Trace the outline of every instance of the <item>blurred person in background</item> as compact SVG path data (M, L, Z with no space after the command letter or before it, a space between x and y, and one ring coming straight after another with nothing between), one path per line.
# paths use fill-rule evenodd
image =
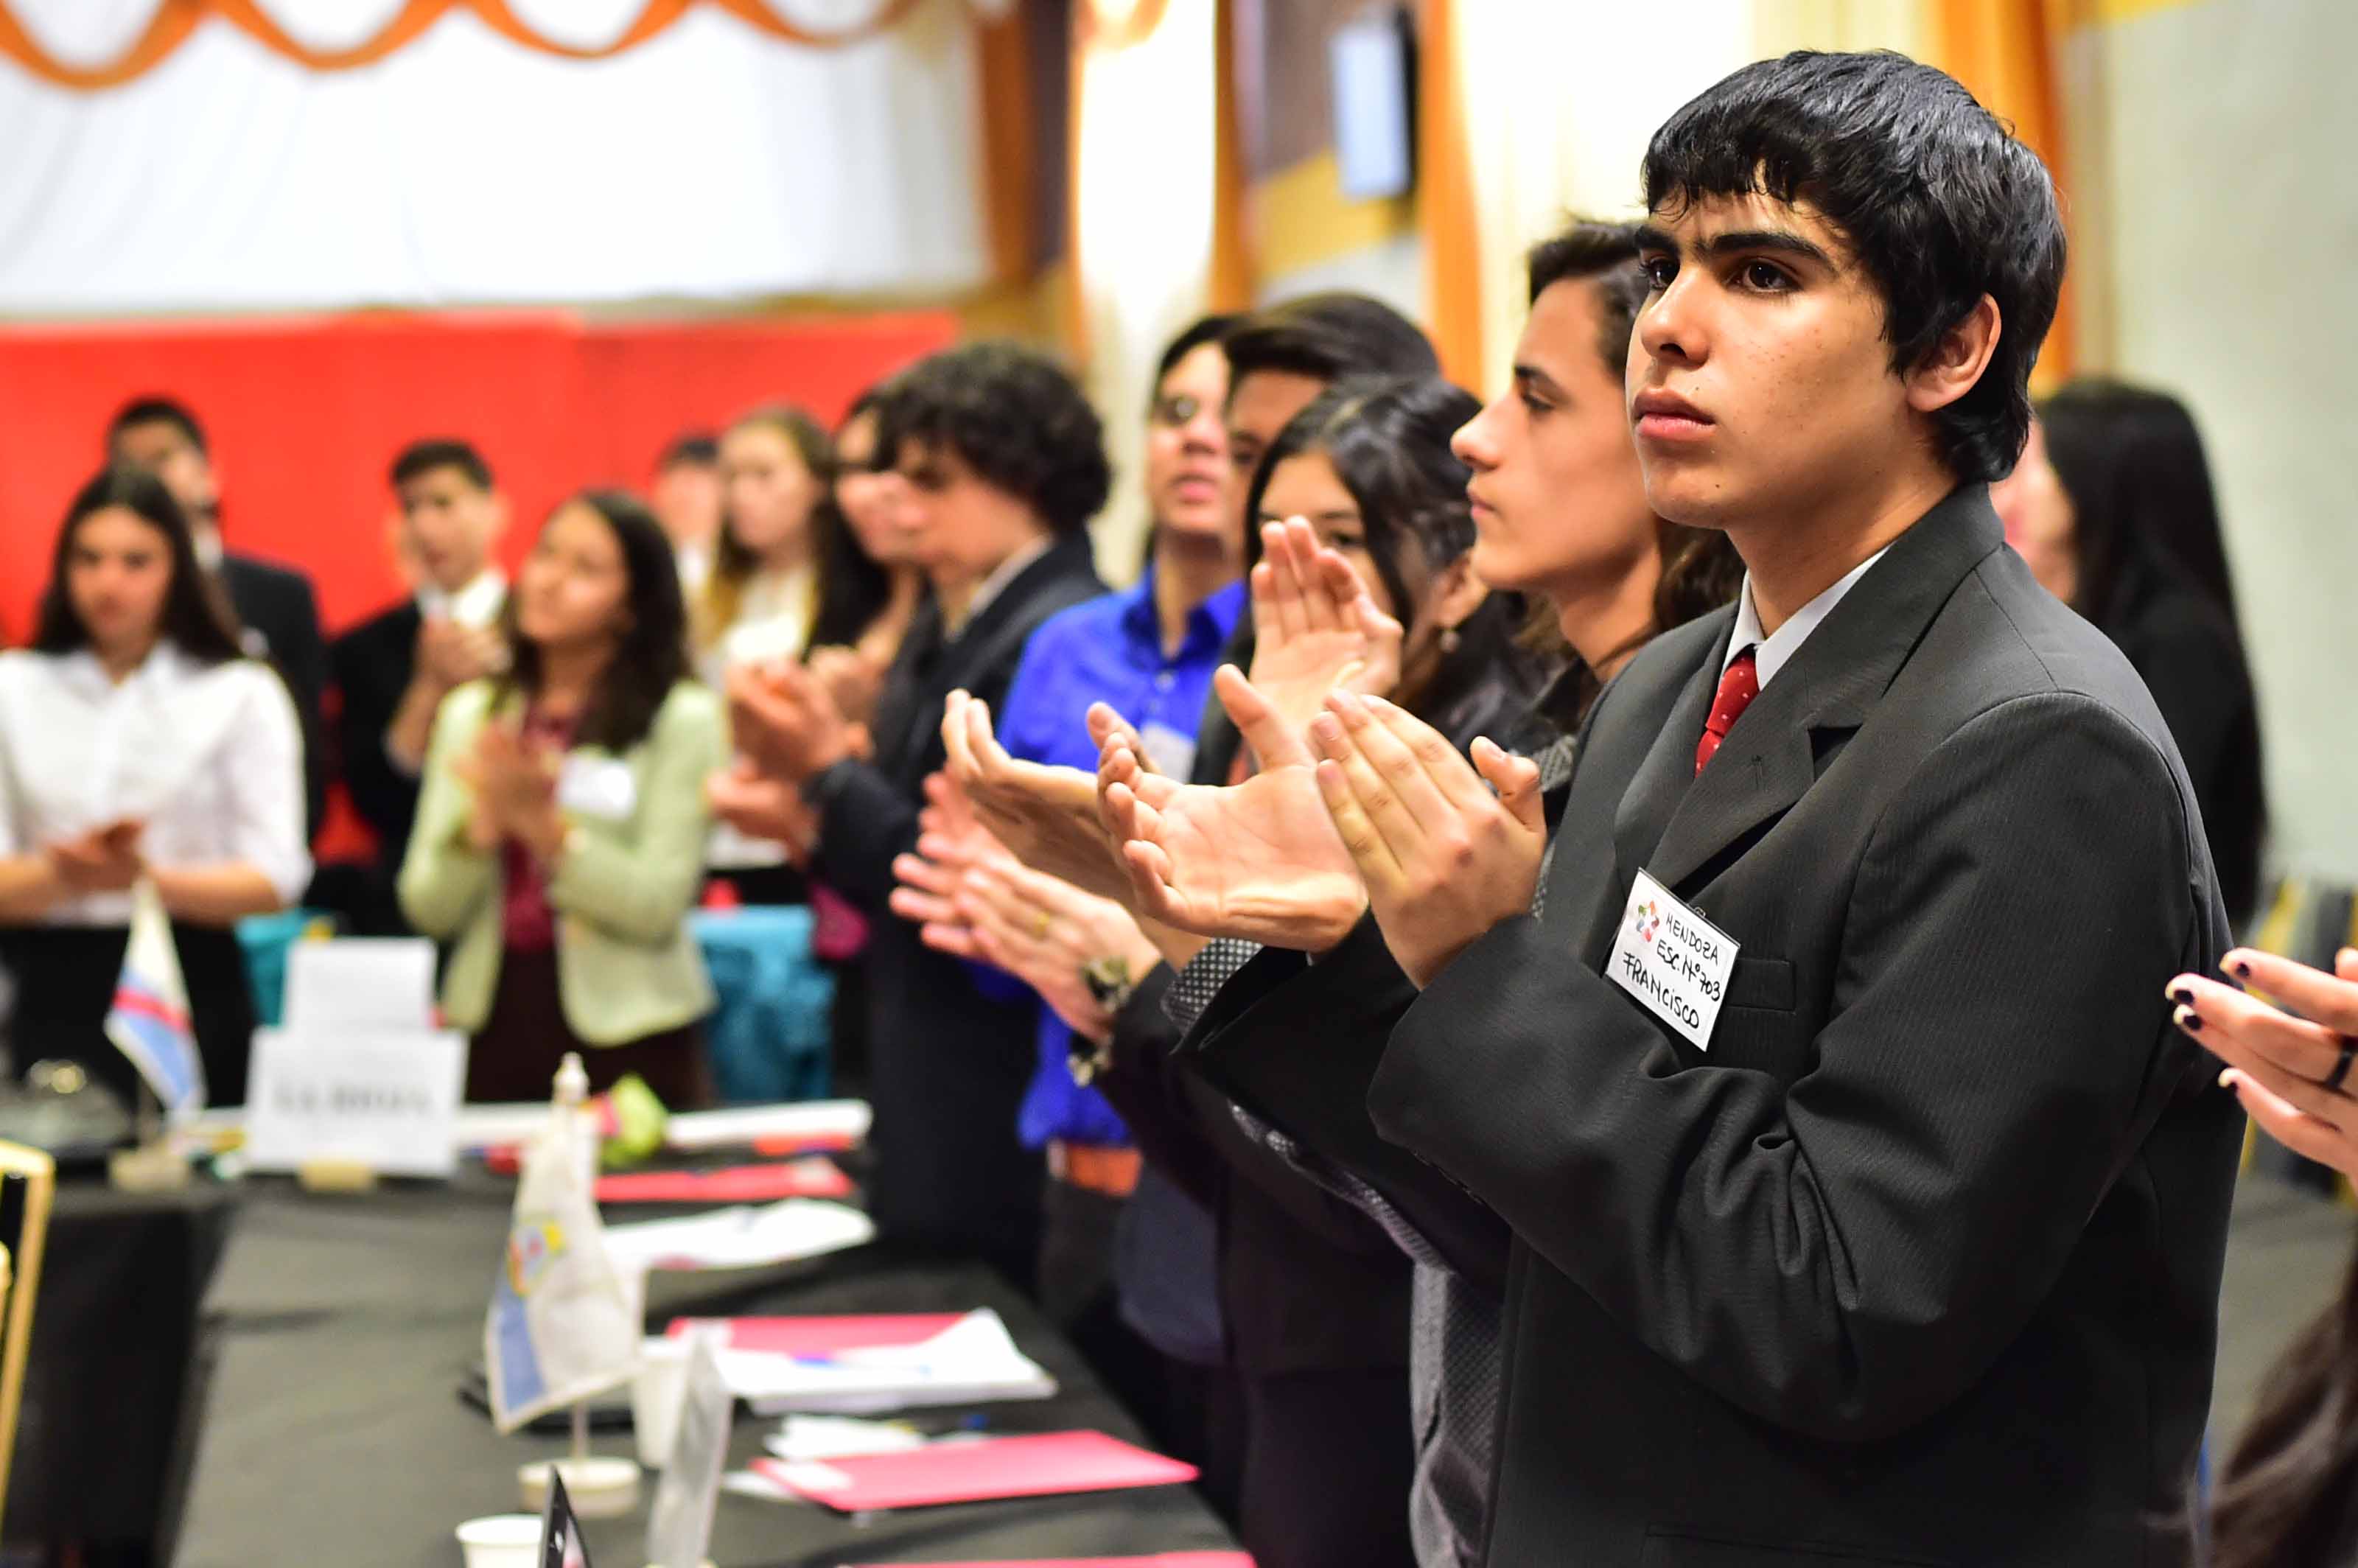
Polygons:
M321 822L330 770L321 702L328 677L327 650L312 584L308 575L286 566L225 549L222 532L220 480L205 432L188 406L168 397L145 396L126 404L111 420L106 438L108 460L130 464L155 473L173 494L191 529L200 562L219 581L240 626L243 650L276 668L293 700L303 739L307 839Z
M340 699L337 730L341 773L354 807L376 838L376 859L345 910L355 935L392 935L406 932L394 890L417 807L420 780L439 706L450 692L504 668L508 644L500 625L509 589L493 552L508 524L508 505L485 459L464 440L432 438L414 442L396 455L388 475L397 509L396 543L415 579L413 594L340 636L330 647L330 665Z
M1028 1291L1036 1267L1044 1164L1015 1138L1016 1116L1035 1061L1034 1007L985 997L959 960L925 947L914 925L889 917L896 860L915 850L925 778L943 765L942 713L954 689L1001 701L1032 633L1053 613L1101 593L1086 524L1104 503L1111 481L1098 416L1069 375L1036 352L990 341L947 350L921 362L895 383L882 413L879 451L906 486L892 523L934 589L902 643L868 729L873 757L811 672L793 664L740 675L730 685L736 742L758 764L767 797L749 781L722 806L741 828L808 844L813 870L876 922L868 961L875 1165L870 1208L886 1238L936 1254L980 1259Z
M440 1000L448 1023L471 1034L466 1091L471 1101L541 1100L565 1053L579 1052L595 1089L635 1072L668 1107L696 1107L710 1098L698 1026L714 996L687 918L700 885L710 820L703 784L727 759L720 700L691 676L672 546L649 510L623 492L593 490L557 506L520 570L505 617L509 660L504 673L461 687L444 702L436 722L416 820L398 883L403 908L417 931L452 945Z
M2266 806L2257 704L2232 594L2212 484L2199 434L2184 406L2168 395L2108 381L2074 382L2040 406L2029 444L2012 475L1992 491L2009 536L2042 585L2106 633L2129 658L2164 715L2190 775L2229 917L2241 930L2258 914Z
M311 873L304 838L300 731L283 682L244 651L235 620L198 556L192 531L171 492L147 470L115 464L76 495L59 533L31 648L0 654L0 937L16 982L14 1043L20 1068L41 1057L72 1058L129 1101L136 1090L133 1067L103 1033L122 969L134 882L150 878L170 918L211 1104L243 1104L254 1012L233 923L287 906Z
M692 603L701 593L708 578L722 525L725 502L718 437L708 431L697 431L681 434L667 445L659 458L651 498L654 512L673 544L683 593Z
M888 390L880 384L856 397L835 434L835 520L842 525L822 537L822 551L841 563L826 570L829 589L821 607L807 663L847 720L863 725L871 718L876 697L928 588L924 568L910 556L909 535L896 523L896 510L905 499L905 484L888 463L879 466L879 426Z

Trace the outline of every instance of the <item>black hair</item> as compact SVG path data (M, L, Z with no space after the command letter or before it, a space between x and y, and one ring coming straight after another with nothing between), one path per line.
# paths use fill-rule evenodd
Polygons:
M1246 376L1258 372L1287 373L1331 383L1357 375L1438 376L1441 367L1432 343L1417 327L1390 307L1368 296L1345 292L1327 292L1298 297L1260 310L1234 324L1221 340L1229 365L1231 392Z
M73 606L67 580L72 548L81 524L93 514L111 509L127 510L165 537L170 557L170 579L158 629L183 654L202 664L214 665L244 656L239 622L222 590L199 561L189 520L166 486L151 473L129 464L114 463L103 469L74 496L56 539L49 580L40 603L31 646L36 653L66 654L90 646L90 633Z
M1279 463L1303 453L1323 453L1358 508L1368 553L1403 624L1411 619L1426 584L1473 547L1476 535L1466 488L1470 470L1451 450L1451 437L1480 412L1480 403L1468 393L1436 375L1418 378L1354 377L1337 383L1299 413L1274 440L1254 473L1244 511L1249 535L1258 535L1263 497ZM1494 591L1456 630L1456 644L1416 691L1404 687L1391 699L1428 719L1453 697L1504 665L1525 665L1530 660L1515 643L1524 607L1518 595Z
M914 442L952 451L985 482L1026 504L1056 535L1077 534L1105 504L1112 480L1099 418L1074 380L1055 363L1032 351L1007 342L987 341L944 350L917 363L892 385L880 419L877 466L895 465L905 443Z
M718 438L711 431L697 430L677 435L665 447L657 461L657 472L665 472L680 467L717 468L719 459Z
M2199 430L2187 406L2165 393L2104 377L2074 380L2039 406L2049 456L2073 504L2081 583L2079 610L2093 618L2109 607L2105 601L2132 547L2149 546L2181 568L2234 620L2238 617L2212 479Z
M1209 314L1197 319L1169 341L1159 359L1153 383L1155 388L1177 365L1195 350L1206 345L1221 343L1244 318L1236 314Z
M150 395L130 400L118 410L108 425L107 440L110 449L124 434L136 427L158 424L171 425L200 454L209 454L208 438L200 423L186 405L167 395Z
M397 454L389 469L389 484L395 489L441 469L452 470L478 492L490 492L495 486L491 468L473 445L457 438L434 438L413 441Z
M2339 1535L2358 1476L2358 1259L2353 1258L2338 1297L2299 1333L2262 1384L2254 1414L2226 1458L2211 1498L2211 1562L2214 1568L2272 1568L2327 1563L2343 1544Z
M2009 472L2023 448L2031 414L2028 380L2054 315L2065 263L2065 235L2051 176L2037 156L1949 75L1890 51L1834 54L1800 51L1743 67L1683 106L1655 133L1643 161L1643 200L1654 214L1673 213L1697 199L1758 194L1790 205L1805 202L1840 232L1881 295L1893 372L1903 374L1925 363L1945 336L1989 296L2001 316L2001 336L1976 385L1931 416L1941 456L1960 481L1991 481Z
M674 687L689 677L686 617L672 542L648 507L626 491L593 488L578 493L551 512L551 520L568 505L582 504L600 517L618 542L628 580L625 603L627 624L576 731L576 742L621 753L644 739ZM495 695L495 702L513 691L536 695L540 681L539 651L517 628L517 596L511 594L503 617L511 662Z
M1533 305L1549 287L1563 282L1587 282L1598 307L1597 352L1608 374L1617 385L1623 376L1635 322L1650 290L1640 263L1639 230L1637 224L1574 218L1564 230L1535 245L1528 254L1529 297ZM1639 635L1640 643L1728 603L1739 589L1744 564L1725 532L1674 524L1655 518L1661 570L1653 594L1651 624ZM1602 687L1592 671L1585 673L1563 692L1569 707L1552 715L1569 730ZM1543 613L1535 622L1534 645L1550 653L1569 655L1553 613Z

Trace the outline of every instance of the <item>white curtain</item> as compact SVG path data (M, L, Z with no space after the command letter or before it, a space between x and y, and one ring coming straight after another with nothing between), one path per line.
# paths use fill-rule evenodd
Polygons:
M227 22L208 20L166 61L126 85L93 92L60 90L0 61L0 314L19 316L471 304L730 299L797 293L940 294L985 282L990 265L977 168L975 55L969 14L960 0L933 0L898 28L841 48L815 49L770 37L711 7L698 7L656 38L613 59L585 63L516 46L460 11L379 64L320 73L278 57ZM10 0L30 34L60 62L92 66L117 57L143 29L159 0ZM377 33L399 0L266 0L271 16L307 47L348 48ZM612 41L644 0L514 0L517 16L555 42L587 49ZM780 17L811 29L850 27L874 15L881 0L770 0Z

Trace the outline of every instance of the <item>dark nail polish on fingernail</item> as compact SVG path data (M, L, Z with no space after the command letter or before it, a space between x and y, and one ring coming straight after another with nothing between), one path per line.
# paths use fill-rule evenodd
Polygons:
M2252 967L2248 961L2238 961L2234 967L2234 972L2239 978L2249 979L2252 973Z
M2201 1017L2190 1009L2182 1009L2180 1016L2177 1021L2180 1027L2189 1032L2199 1032L2203 1024Z
M2190 988L2180 987L2170 990L2169 997L2173 1001L2182 1005L2190 1007L2195 999Z

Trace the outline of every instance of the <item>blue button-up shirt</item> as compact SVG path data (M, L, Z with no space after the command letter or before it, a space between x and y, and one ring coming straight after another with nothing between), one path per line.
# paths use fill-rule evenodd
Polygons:
M1136 586L1065 610L1042 624L1030 637L994 728L1011 755L1046 764L1096 770L1098 752L1087 731L1086 714L1091 702L1107 701L1136 727L1162 771L1184 777L1219 658L1247 601L1242 583L1228 585L1192 611L1176 654L1165 654L1154 596L1154 574L1151 568ZM1036 1071L1019 1114L1019 1134L1027 1148L1059 1140L1086 1144L1126 1144L1130 1135L1119 1116L1098 1091L1074 1083L1068 1066L1073 1033L1053 1010L1042 1006Z

